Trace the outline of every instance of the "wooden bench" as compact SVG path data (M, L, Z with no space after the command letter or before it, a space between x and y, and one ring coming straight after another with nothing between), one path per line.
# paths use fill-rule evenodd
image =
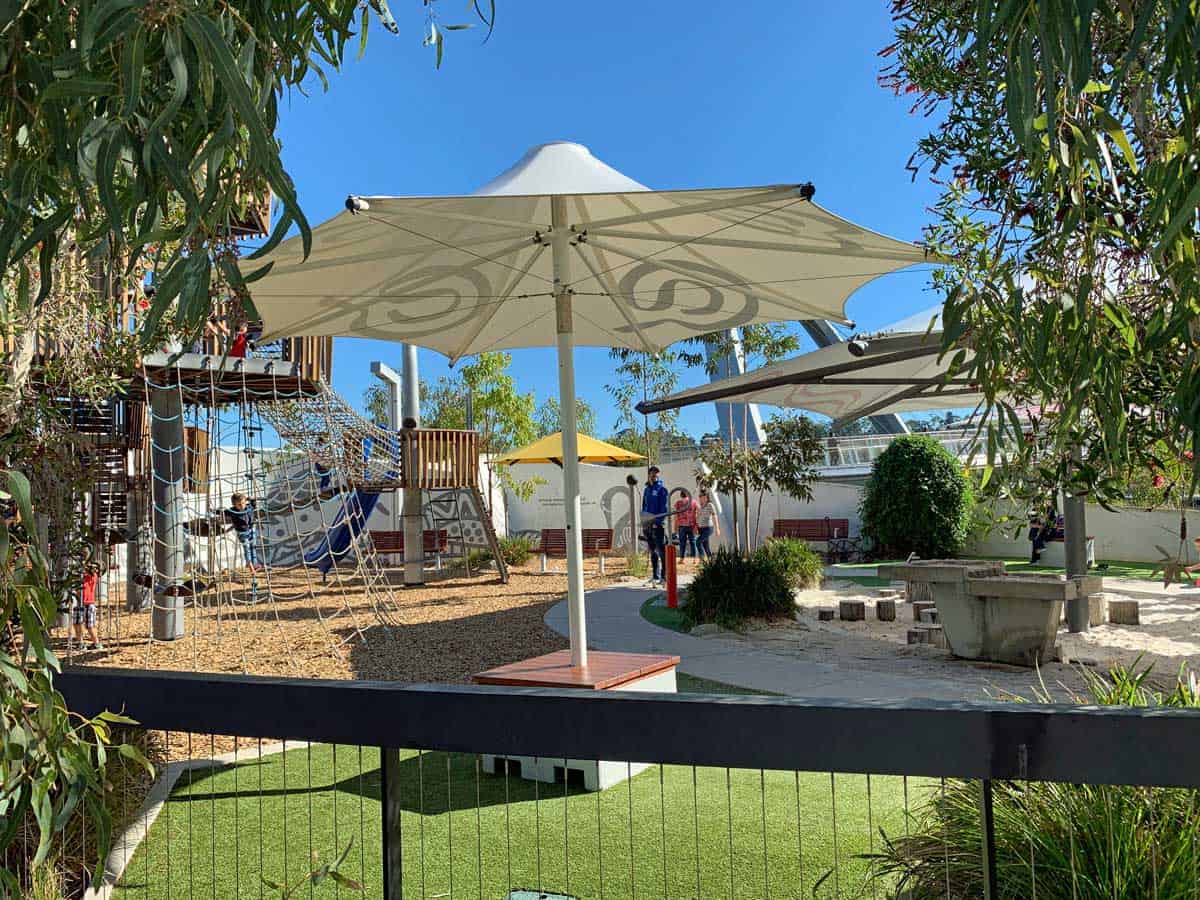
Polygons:
M772 536L778 538L792 538L807 541L828 542L838 538L845 538L849 536L849 519L824 517L820 519L775 519L773 525Z
M583 528L581 539L584 555L596 555L599 559L600 572L604 574L604 562L605 554L613 550L613 529ZM541 555L541 572L548 572L548 557L566 557L566 529L542 529L539 545L536 549Z
M390 555L394 554L403 556L404 550L404 531L382 530L370 530L370 536L377 553ZM448 552L448 531L442 530L423 530L423 554L427 556L431 555L436 557L440 566L441 557Z

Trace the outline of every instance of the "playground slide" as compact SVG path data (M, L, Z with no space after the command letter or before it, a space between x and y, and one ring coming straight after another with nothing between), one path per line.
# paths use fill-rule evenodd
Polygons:
M306 565L318 568L322 575L327 575L337 560L343 557L349 552L353 542L361 535L374 508L380 497L380 493L368 493L356 488L352 495L342 507L319 544L306 554L304 560Z

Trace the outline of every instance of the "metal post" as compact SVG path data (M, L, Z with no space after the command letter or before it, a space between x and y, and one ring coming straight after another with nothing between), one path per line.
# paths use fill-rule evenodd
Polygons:
M404 582L407 586L424 584L424 552L421 477L419 470L420 461L415 441L408 441L406 448L408 458L404 460L406 485L403 490L404 554ZM417 347L411 344L403 344L402 366L403 388L401 413L404 423L419 427L420 420L419 401L419 377Z
M403 865L402 861L400 752L395 749L380 747L380 762L382 826L383 900L403 900Z
M388 366L380 361L373 361L370 366L370 372L385 384L387 392L387 426L389 431L394 434L399 431L401 424L401 391L403 382L401 376ZM392 513L392 531L400 531L401 523L400 510L393 495L390 502ZM403 443L398 449L399 454L404 452ZM405 465L402 459L401 468Z
M185 508L184 485L186 465L182 398L176 386L152 386L150 391L152 458L152 516L154 524L154 598L152 612L152 633L155 640L176 640L184 635L184 598L169 590L180 586L183 580L186 533L184 515Z
M637 480L633 475L629 475L626 480L628 489L630 507L629 520L630 535L627 550L627 560L630 565L638 551L638 539L640 531L640 509L636 495Z
M999 894L996 868L992 781L983 778L981 785L980 813L981 817L981 864L984 900L997 900Z
M1074 496L1064 491L1064 550L1066 566L1066 574L1068 579L1084 576L1087 572L1086 547L1086 521L1085 498ZM1090 626L1088 596L1084 594L1067 601L1067 615L1069 631L1073 633L1087 632ZM1075 460L1079 458L1078 449L1074 454Z
M562 437L564 501L568 590L569 629L572 666L582 667L587 665L586 631L582 553L575 381L572 295L568 287L570 274L569 265L570 239L565 197L557 196L551 198L552 243Z

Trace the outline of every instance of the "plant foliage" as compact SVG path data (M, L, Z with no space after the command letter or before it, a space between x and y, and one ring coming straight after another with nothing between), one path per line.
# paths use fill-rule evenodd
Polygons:
M1124 897L1185 897L1194 891L1200 864L1200 813L1192 790L1030 782L993 782L993 811L998 897L1081 898ZM905 836L884 836L884 850L874 857L874 877L914 900L985 896L981 877L980 782L951 780L909 819ZM1114 669L1107 678L1083 669L1088 685L1087 696L1073 698L1078 704L1183 707L1200 707L1195 677L1182 678L1168 695L1153 690L1145 683L1150 670ZM1050 696L1038 695L1037 701L1052 702Z
M890 61L881 80L936 123L917 148L912 168L926 167L943 190L927 237L931 251L952 262L934 276L944 299L944 349L962 377L978 383L985 396L986 447L993 465L982 481L989 493L1043 500L1062 486L1104 502L1122 500L1128 473L1150 468L1153 456L1200 452L1200 273L1197 268L1197 207L1200 202L1200 5L1182 0L1059 2L1055 0L895 0L896 41L880 53Z
M705 562L693 580L681 609L689 624L716 623L727 628L737 628L750 618L777 619L794 616L794 604L788 570L781 560L769 555L755 554L745 556L723 546Z
M783 573L793 588L806 588L819 586L823 570L823 562L820 556L801 540L790 538L771 538L755 551L756 555Z
M972 520L973 490L960 462L933 438L920 435L906 435L894 439L873 464L861 501L862 532L887 553L902 556L913 553L926 558L954 557L963 549Z

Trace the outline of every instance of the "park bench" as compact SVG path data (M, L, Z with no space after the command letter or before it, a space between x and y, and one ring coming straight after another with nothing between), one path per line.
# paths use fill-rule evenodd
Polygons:
M848 555L849 550L845 545L849 535L849 519L824 517L819 519L775 519L773 525L772 536L776 538L791 538L824 545L824 550L842 555Z
M391 555L404 555L404 533L400 530L370 530L370 536L377 553ZM423 553L427 556L435 556L440 570L442 556L448 552L448 531L442 530L423 530Z
M613 529L583 528L581 539L584 555L594 555L599 558L600 572L604 573L604 562L605 554L613 550ZM566 557L566 529L542 529L540 540L537 550L541 556L541 572L548 572L548 557Z

